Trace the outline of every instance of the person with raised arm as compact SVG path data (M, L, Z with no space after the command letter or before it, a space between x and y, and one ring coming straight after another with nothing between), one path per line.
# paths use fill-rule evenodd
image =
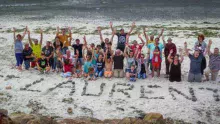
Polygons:
M138 43L135 39L132 44L129 44L129 39L130 35L128 34L126 37L126 44L128 44L128 46L134 53L136 50L141 51L145 43L141 36L141 34L138 34L138 38L140 39L142 43L140 44L138 44ZM139 54L138 58L142 57L141 56L141 54Z
M78 62L79 61L81 66L82 64L83 66L83 48L87 47L87 43L85 35L83 38L84 40L84 44L81 44L79 39L76 39L75 41L76 43L71 46L74 48L74 53L76 56L78 50L78 57L76 62Z
M41 54L42 50L41 47L42 49L43 36L43 32L41 28L40 31L40 41L39 43L38 39L33 39L33 42L30 35L30 30L28 30L28 37L29 43L33 51L34 57L35 55L35 60L31 62L31 66L33 69L36 65L36 63L37 63L39 58L41 58Z
M195 50L193 54L193 55L189 53L189 50L187 48L187 42L184 43L185 51L186 55L189 57L190 61L190 68L188 76L188 82L200 82L202 81L201 66L203 55L204 54L200 54L199 50Z
M125 71L126 73L126 77L129 81L130 79L131 66L134 65L135 67L135 60L136 56L135 56L133 51L131 49L130 51L127 44L124 51L124 55L127 61L127 66Z
M143 28L144 35L146 40L146 45L150 44L151 43L155 43L154 36L154 34L152 33L149 38L149 36L148 36L146 32L147 32L147 29L145 28ZM157 38L159 38L159 40L162 35L163 35L164 29L161 29L161 33L159 34Z
M127 34L130 35L133 30L135 26L135 22L133 22L131 28L129 32L127 33L125 33L124 29L120 29L120 32L116 33L116 32L113 27L113 23L111 22L110 21L110 26L113 33L114 31L114 35L115 33L118 37L117 48L115 49L121 49L119 50L124 51L126 42L126 36Z
M68 35L66 34L67 30L68 29L64 28L61 29L62 33L60 35L59 33L60 29L58 26L57 29L56 37L58 37L63 44L63 49L62 50L63 54L66 54L66 50L68 50L68 47L71 46L71 42L72 38L71 28L69 26L68 30L69 34Z
M160 56L159 60L160 59L162 62L162 51L164 48L164 44L163 44L159 42L159 38L157 38L159 37L155 38L155 43L152 43L148 44L147 48L148 46L148 53L146 54L150 55L149 61L148 65L149 63L150 66L151 71L153 67L152 65L152 61L154 53L155 48L158 47L160 51L159 50ZM159 75L160 73L161 65L159 65Z
M23 35L19 34L15 35L17 34L15 34L16 30L17 29L13 28L14 45L14 48L16 60L16 68L21 71L22 70L23 56L23 45L22 41L25 36L27 31L27 26L24 30L24 31Z
M104 54L105 58L105 70L104 74L105 78L111 78L113 76L113 72L112 68L113 64L113 58L112 53L113 55L111 48L112 47L108 48L107 48L105 52L105 56Z
M198 36L198 40L199 41L195 42L194 47L194 49L199 51L201 53L199 54L204 54L206 50L207 46L207 45L204 40L205 40L205 36L203 34L199 34ZM206 60L205 56L203 56L202 61L201 68L201 72L203 76L204 70L206 67Z
M182 53L182 49L180 49L180 55L176 54L174 54L176 55L172 57L174 51L172 48L169 53L168 58L167 58L170 64L170 68L169 79L170 82L177 81L175 82L180 82L181 80L181 63L182 63L184 58L183 57ZM180 56L180 60L179 58Z
M214 50L213 54L210 50L212 44L212 40L209 40L209 42L207 48L207 52L209 56L209 66L205 71L206 81L209 81L209 75L211 72L211 79L212 81L216 81L217 77L218 77L218 73L220 69L220 59L219 48L215 47Z
M107 38L103 39L103 36L101 31L102 31L101 27L98 27L97 29L100 36L101 46L101 48L105 51L108 43L111 42L111 44L112 44L115 33L115 31L112 32L112 36L110 40L108 39L110 38Z
M172 39L170 38L167 39L167 44L165 41L164 36L162 36L163 43L165 47L164 52L165 58L166 72L165 78L168 78L169 77L169 73L170 63L168 59L169 54L170 56L170 51L172 50L171 58L172 56L173 58L176 54L177 49L176 51L176 46L173 42L172 44Z

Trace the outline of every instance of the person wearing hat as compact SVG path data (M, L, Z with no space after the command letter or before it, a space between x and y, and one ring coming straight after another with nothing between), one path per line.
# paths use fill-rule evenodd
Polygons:
M130 30L128 33L125 33L124 29L120 29L120 32L116 33L116 32L113 27L113 23L111 22L110 21L110 26L113 33L111 34L116 34L118 37L117 48L115 49L121 49L119 50L124 51L126 42L126 38L127 34L130 35L133 30L135 26L135 22L133 22Z
M34 43L32 41L30 34L30 30L28 30L28 37L29 43L32 49L33 49L33 53L35 56L35 60L31 62L31 66L33 69L36 65L37 61L41 56L41 54L42 48L41 50L42 46L43 38L43 32L41 28L40 30L40 42L38 42L38 39L33 39Z
M189 50L187 48L187 44L186 42L184 43L185 51L186 55L189 56L190 62L190 68L188 76L188 82L201 82L202 80L201 67L202 61L203 56L204 58L203 54L200 54L199 50L195 50L193 54L193 55L189 53Z
M41 58L38 59L38 63L37 64L38 70L42 73L49 72L50 70L50 66L48 60L43 52L41 54Z
M59 34L59 30L60 30L58 26L57 29L56 37L58 37L63 44L64 45L62 50L63 54L65 54L67 49L68 49L68 46L71 46L71 42L72 38L71 28L69 26L68 30L69 34L67 36L66 31L66 29L64 28L61 29L62 33L63 34Z
M167 39L167 43L166 44L165 40L163 35L162 38L165 48L164 51L165 59L166 69L166 73L165 77L168 78L169 74L170 62L168 61L168 57L170 53L171 49L172 51L170 58L171 56L171 58L175 56L177 51L176 48L176 46L173 42L172 44L172 39L170 37Z
M28 27L26 27L22 36L19 34L15 35L16 30L17 29L13 28L14 40L14 48L16 60L16 67L18 70L22 70L23 56L23 45L22 41L26 34L27 28Z

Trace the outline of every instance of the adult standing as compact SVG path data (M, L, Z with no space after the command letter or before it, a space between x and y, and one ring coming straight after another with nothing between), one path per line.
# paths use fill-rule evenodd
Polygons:
M199 34L198 36L198 40L195 44L194 46L195 50L197 50L201 53L199 54L204 54L205 50L206 52L207 45L204 40L205 38L203 34ZM204 70L206 67L206 60L205 56L203 56L201 66L201 73L203 76Z
M135 22L133 22L130 30L128 33L125 33L124 29L120 29L120 32L116 33L116 32L113 27L113 23L111 22L110 21L110 25L112 32L115 32L112 34L116 34L118 37L117 48L115 49L121 49L119 50L124 51L126 42L126 36L131 34L131 33L133 30L135 26Z
M201 53L197 50L195 50L193 55L189 53L189 52L187 48L187 43L185 42L184 44L186 55L189 56L190 62L190 68L188 76L188 82L201 82L202 80L201 67L202 61L203 56L204 58L203 54L199 54Z
M177 51L176 48L176 46L173 42L172 44L172 39L170 38L167 39L167 44L165 41L164 36L162 36L162 39L165 45L164 53L165 57L166 71L166 75L165 76L167 79L169 75L170 61L169 62L168 57L172 49L171 57L170 55L171 58L175 56Z
M57 29L56 37L58 37L62 43L64 45L62 50L63 54L66 54L66 50L68 50L68 47L71 46L71 42L72 38L71 28L69 26L68 30L69 34L67 36L66 32L68 32L66 30L68 29L63 28L61 29L62 33L60 35L59 32L60 30L58 26Z
M38 39L34 39L34 44L32 41L30 34L30 30L28 30L28 37L29 43L33 51L34 57L35 55L35 60L31 62L31 67L35 67L37 62L38 62L38 59L42 57L41 56L42 48L41 50L43 39L43 32L41 28L40 31L40 42L39 44Z
M148 29L145 28L143 29L144 31L143 30L146 41L146 45L150 44L151 43L155 43L154 36L154 35L152 32L150 36L148 36L146 32L147 32ZM158 36L159 40L162 35L163 35L164 29L162 29L160 34Z
M215 47L217 48L214 48L214 52L212 53L210 50L212 42L212 40L209 40L209 41L208 45L207 50L209 57L209 66L205 72L206 80L209 81L209 75L211 72L211 79L212 81L216 81L218 74L218 73L220 69L220 61L219 48Z
M98 27L97 29L100 36L101 46L101 48L105 51L108 43L111 43L112 44L114 36L115 35L113 31L112 33L113 33L110 41L109 38L105 38L104 40L101 30L102 31L101 27Z
M18 70L22 70L23 56L23 45L22 41L25 36L27 31L27 26L24 30L24 32L22 36L19 34L15 35L17 34L15 34L16 30L17 29L13 28L13 34L14 36L13 35L14 39L14 48L16 60L16 67Z

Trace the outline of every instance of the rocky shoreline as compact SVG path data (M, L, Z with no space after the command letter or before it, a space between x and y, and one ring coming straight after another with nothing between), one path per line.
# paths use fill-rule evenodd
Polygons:
M87 117L80 117L68 119L62 119L58 117L53 117L36 114L27 114L20 112L15 112L9 115L8 116L8 111L3 109L0 109L0 124L177 124L175 123L182 124L190 124L181 120L174 120L170 118L164 118L162 117L164 116L159 113L148 113L144 114L140 117L132 118L134 117L128 117L121 119L110 119L100 120L95 118ZM203 123L201 122L196 122L199 123ZM69 110L70 109L66 110L69 111Z

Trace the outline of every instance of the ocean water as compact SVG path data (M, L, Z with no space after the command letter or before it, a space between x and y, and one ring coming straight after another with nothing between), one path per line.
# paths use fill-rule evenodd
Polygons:
M46 19L59 17L63 17L97 19L117 20L121 21L125 20L128 21L151 20L157 19L166 20L177 20L181 19L186 20L197 20L216 19L220 18L220 0L0 0L0 16L5 16L22 15L22 19L32 19L37 20ZM34 18L28 18L24 16L30 16L30 15Z

